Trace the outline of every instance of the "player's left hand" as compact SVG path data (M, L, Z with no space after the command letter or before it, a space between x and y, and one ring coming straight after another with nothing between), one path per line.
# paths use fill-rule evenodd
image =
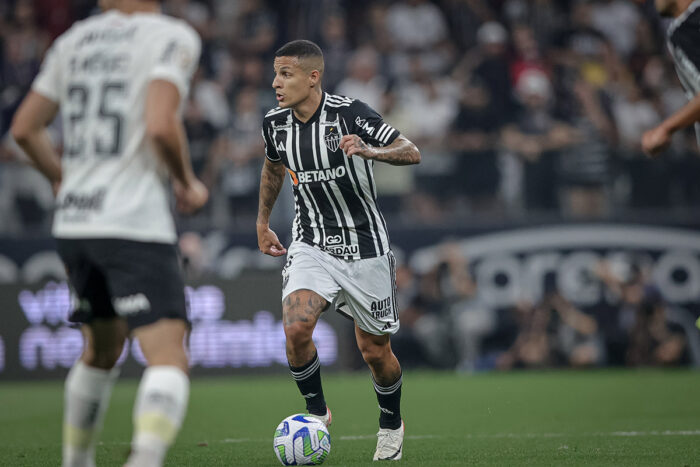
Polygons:
M201 208L207 201L209 196L207 187L202 182L195 178L194 178L186 185L176 181L173 181L173 185L176 202L176 209L183 214L192 214Z
M340 143L340 147L345 153L348 158L352 157L353 155L357 155L367 160L375 158L376 152L375 148L366 144L360 137L354 134L342 136Z
M657 127L647 131L643 134L641 143L643 151L648 155L655 158L657 156L670 145L672 133L663 125L656 126Z

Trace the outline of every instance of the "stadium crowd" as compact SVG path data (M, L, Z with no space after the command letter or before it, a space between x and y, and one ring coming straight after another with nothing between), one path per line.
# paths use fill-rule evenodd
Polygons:
M664 367L695 363L688 335L695 339L696 329L665 302L652 277L649 258L642 255L632 255L620 261L600 261L594 270L592 279L603 284L604 300L581 308L565 298L554 274L545 275L541 298L520 296L512 306L496 307L488 304L478 292L478 283L473 277L474 266L464 256L456 243L447 242L439 246L439 260L427 273L417 274L404 264L397 271L398 300L401 311L402 328L391 343L406 365L454 368L462 372L517 369L540 369L558 367L586 368L607 366Z
M164 11L192 23L203 39L202 57L184 113L194 168L213 194L207 208L188 224L189 229L252 229L257 209L259 175L264 157L260 131L263 114L276 105L272 88L272 57L278 46L294 38L315 40L325 53L324 90L362 99L421 148L422 164L403 168L375 166L380 203L388 221L423 225L547 215L565 219L608 219L634 213L686 214L700 206L700 159L693 131L678 134L668 152L656 161L645 157L640 148L640 135L687 102L666 50L663 23L654 12L653 2L610 0L164 0ZM463 369L615 364L666 364L688 360L684 341L659 315L662 306L651 291L648 296L627 290L637 281L647 280L642 272L620 285L601 264L600 277L623 302L610 321L577 309L562 297L552 282L542 303L523 303L511 310L482 310L474 300L476 286L458 255L449 255L432 273L419 276L407 266L400 267L398 278L405 328L397 337L397 348L421 348L412 354L417 364L456 365ZM53 201L51 187L29 166L7 133L13 113L28 90L51 41L75 21L92 13L95 0L7 0L0 3L0 203L0 235L47 235ZM55 145L60 146L60 121L54 122ZM470 339L449 337L455 330Z
M282 2L247 0L165 0L164 10L186 20L198 30L204 42L201 64L185 113L194 166L215 196L198 220L199 226L225 228L248 226L256 211L258 177L263 158L259 125L266 110L276 105L270 88L272 54L281 43L300 36L317 41L325 51L326 67L324 82L325 90L362 99L418 144L425 159L419 166L387 170L377 167L377 180L386 216L419 224L550 212L566 218L603 218L643 210L679 210L700 204L700 159L692 155L698 150L691 131L678 136L668 154L659 160L649 160L640 152L640 134L683 104L685 98L665 49L664 26L649 3L620 0L396 0L392 1L296 0ZM89 15L96 3L89 0L9 0L0 4L0 110L1 160L14 163L0 165L0 210L4 232L46 231L52 201L51 192L36 173L28 170L6 132L12 115L29 86L52 39L75 20Z

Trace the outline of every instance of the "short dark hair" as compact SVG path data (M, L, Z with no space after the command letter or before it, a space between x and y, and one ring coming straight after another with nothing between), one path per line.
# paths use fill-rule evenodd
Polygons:
M285 44L275 52L275 57L296 57L300 59L314 57L319 57L323 60L323 54L321 48L314 42L307 40L295 40Z

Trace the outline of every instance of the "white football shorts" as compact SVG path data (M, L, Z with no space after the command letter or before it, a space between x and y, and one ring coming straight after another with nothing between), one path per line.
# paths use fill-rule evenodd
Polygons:
M353 319L359 328L373 335L392 334L396 333L400 326L396 300L395 269L396 263L392 251L380 257L355 260L345 260L331 255L319 249L301 242L293 242L288 249L287 262L282 272L283 282L283 299L292 292L303 289L314 291L330 303L335 302L336 310L347 317Z

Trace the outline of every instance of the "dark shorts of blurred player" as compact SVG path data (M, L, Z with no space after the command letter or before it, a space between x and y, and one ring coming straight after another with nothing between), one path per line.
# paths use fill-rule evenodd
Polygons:
M57 239L57 250L67 269L71 287L75 295L75 307L69 319L72 323L88 323L97 318L121 317L125 319L130 330L153 323L163 318L187 320L184 286L176 247L170 244L136 241L121 239Z

